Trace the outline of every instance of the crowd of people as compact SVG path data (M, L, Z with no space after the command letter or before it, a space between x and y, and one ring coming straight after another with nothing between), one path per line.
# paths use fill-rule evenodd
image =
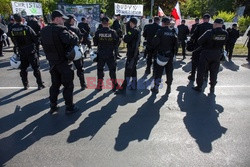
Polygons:
M167 93L171 93L171 87L173 79L173 67L174 57L177 55L179 46L181 46L183 59L186 59L186 49L192 52L192 68L191 73L188 79L192 81L196 80L197 86L192 88L196 91L201 92L203 83L208 77L208 72L210 75L210 93L214 93L220 62L224 56L224 45L231 62L233 49L239 34L237 28L237 24L233 24L232 28L225 29L223 20L219 18L215 19L213 24L209 23L210 19L210 14L203 15L201 25L198 17L195 22L190 31L184 19L176 29L174 20L169 17L158 18L157 16L149 20L149 23L142 28L137 28L138 20L133 17L126 22L125 29L121 23L121 16L118 14L110 27L108 17L103 16L93 39L93 45L97 47L97 85L96 89L100 92L103 88L104 68L105 64L108 65L112 88L116 95L125 93L126 89L137 90L137 64L139 57L139 49L142 35L144 39L145 50L144 55L147 59L145 71L145 75L150 75L152 70L152 76L154 79L154 85L151 91L158 94L164 69L167 77ZM7 42L6 45L10 44L3 37L4 32L12 39L14 46L14 51L20 58L21 63L20 68L20 76L25 90L29 88L27 68L31 65L39 89L45 88L39 68L39 47L42 46L50 67L51 81L51 86L49 91L50 107L50 113L58 112L57 100L60 87L63 84L63 96L65 100L66 109L65 114L71 114L79 110L74 104L73 100L74 78L74 72L72 65L76 67L82 90L86 89L88 86L85 81L84 72L84 58L75 59L72 55L72 51L76 45L86 45L90 49L92 48L90 38L89 40L90 29L85 17L81 19L83 21L76 26L76 19L74 15L65 16L60 10L56 10L51 13L52 22L45 26L43 20L39 21L32 15L27 24L20 14L14 14L8 26L8 33L1 28L0 53L3 57L2 51L3 41ZM121 56L119 53L119 46L122 40L127 46L125 69L123 82L118 84L116 75L117 61ZM188 44L186 39L191 36ZM250 43L248 40L248 51L250 47Z

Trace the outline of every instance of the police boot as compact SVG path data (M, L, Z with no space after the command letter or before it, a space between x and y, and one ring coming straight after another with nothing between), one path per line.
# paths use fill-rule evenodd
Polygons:
M119 88L115 93L115 94L119 95L117 94L122 94L126 93L127 82L125 80L122 85L121 84L121 88L120 86Z
M157 94L159 91L157 86L154 86L151 90L151 92Z
M98 79L98 81L96 89L98 91L102 91L103 81L103 79Z
M77 106L73 105L71 106L66 106L65 114L68 115L72 114L80 110L79 109Z
M79 77L80 80L81 90L85 90L87 87L87 85L86 85L84 77Z
M60 107L58 106L56 105L58 104L52 103L50 105L50 109L49 113L52 114L56 113L57 112L58 112Z
M192 74L188 76L188 78L190 81L194 81L195 79L195 75L192 75Z

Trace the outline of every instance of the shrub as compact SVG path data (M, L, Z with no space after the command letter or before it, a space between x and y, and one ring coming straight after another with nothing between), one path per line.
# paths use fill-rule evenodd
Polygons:
M235 17L235 13L233 12L219 11L218 14L213 16L213 20L215 20L217 18L221 18L225 21L223 22L232 22L234 17Z
M250 16L245 16L247 17L240 17L238 20L239 29L241 33L244 33L247 29L250 24Z

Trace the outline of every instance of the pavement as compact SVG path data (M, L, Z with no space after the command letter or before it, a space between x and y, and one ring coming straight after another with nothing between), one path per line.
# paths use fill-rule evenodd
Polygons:
M191 166L219 166L246 167L250 166L250 111L250 64L243 58L235 57L232 62L226 62L221 65L217 84L214 95L209 94L209 84L204 82L204 92L200 93L195 92L191 88L195 83L189 82L187 78L191 69L190 56L183 61L179 55L175 64L174 79L170 95L166 94L165 74L163 78L163 84L158 94L153 94L149 91L152 78L144 75L146 61L142 57L139 61L138 68L139 89L135 91L128 90L125 95L116 95L110 90L108 80L105 89L100 92L96 91L92 88L97 75L96 64L91 62L89 58L85 59L85 67L86 77L90 88L83 91L80 90L80 84L75 72L74 102L81 108L79 112L69 116L64 113L65 108L62 93L58 97L61 108L59 113L55 115L49 115L49 88L51 83L48 63L43 55L40 59L42 78L46 85L45 89L38 91L35 79L29 67L30 90L22 90L22 85L18 70L10 68L9 60L13 52L6 52L4 57L0 57L0 166L6 166L31 167L35 166L58 167L84 166L97 167L125 167L136 166L140 167ZM123 58L118 60L117 79L123 79L124 72L125 53L122 53ZM105 69L105 79L109 78L108 71Z

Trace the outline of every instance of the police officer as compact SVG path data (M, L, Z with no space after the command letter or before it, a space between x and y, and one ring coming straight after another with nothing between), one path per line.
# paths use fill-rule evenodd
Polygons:
M0 57L1 57L5 56L3 54L3 43L4 39L3 35L4 33L3 28L2 30L0 26Z
M248 56L246 60L249 61L250 61L250 29L247 34L248 38L248 44L247 42L248 52Z
M21 76L23 85L25 90L29 88L28 80L27 75L28 75L27 70L27 68L31 65L33 69L33 73L36 78L36 81L38 85L39 90L44 88L45 87L43 84L40 71L39 68L39 60L37 55L36 54L36 45L38 41L36 33L35 33L31 27L21 24L22 20L22 18L20 14L14 14L14 18L16 22L12 27L10 34L9 34L11 38L14 43L14 45L18 47L18 52L20 56L21 63L20 68L21 69L20 76Z
M97 86L96 90L102 90L104 73L104 68L105 64L107 64L109 69L109 72L112 83L112 90L115 91L117 87L116 78L116 58L114 54L115 47L117 44L119 39L115 31L109 28L109 20L107 17L103 17L101 21L102 23L103 28L97 31L93 39L94 43L94 45L98 47L97 49L98 53L97 62L97 75L98 79Z
M152 92L157 93L158 93L159 86L161 82L161 78L163 73L164 68L165 69L167 76L167 93L170 93L171 91L171 86L173 79L173 58L178 48L177 36L176 36L175 32L171 30L168 26L170 26L170 19L168 18L163 18L162 21L162 28L159 30L157 32L152 42L153 42L153 47L158 50L158 54L170 58L165 66L160 66L160 65L156 63L155 68L155 74L154 78L155 82L155 86L151 89Z
M225 45L228 35L228 33L224 30L222 28L224 21L221 19L217 18L214 22L212 30L207 30L198 40L198 44L202 46L203 49L200 56L196 82L197 82L197 86L192 88L196 91L200 92L202 91L203 79L206 68L207 66L210 72L210 93L214 93L214 89L217 82L217 75L219 71L220 61L223 51L223 46Z
M86 18L83 17L81 20L82 22L78 24L78 27L83 35L83 39L82 44L87 45L90 50L91 48L91 42L88 37L90 33L90 27L88 23L87 22Z
M122 34L121 26L120 24L121 16L122 15L118 14L114 16L116 16L116 18L111 27L114 31L115 30L119 38L119 40L115 50L116 58L119 59L120 59L121 55L119 53L119 46L121 42Z
M123 41L126 43L127 43L127 58L125 66L125 73L124 80L122 84L120 89L115 93L117 94L121 94L125 93L127 87L131 78L132 78L132 82L130 86L130 89L133 90L137 90L137 74L136 67L138 59L138 50L140 39L140 32L136 27L137 23L137 19L133 18L132 18L129 20L130 28L128 32L124 37Z
M77 70L77 75L79 78L82 91L83 90L87 87L85 82L84 71L84 66L83 68L84 63L83 58L81 58L72 62L74 63L74 64ZM74 15L73 14L66 16L70 19L66 20L66 21L64 25L71 31L75 33L78 37L79 41L79 43L81 43L83 39L83 35L78 27L74 27L74 26L76 19Z
M183 20L182 19L181 23L182 24L177 27L178 29L178 40L181 45L182 49L183 60L184 59L186 58L186 44L187 36L189 35L189 31L188 26L185 25L185 22L187 21Z
M188 76L188 79L192 81L196 80L195 79L195 75L196 71L199 61L199 57L202 49L197 43L197 42L199 38L202 34L208 30L213 28L213 26L210 22L209 24L210 16L209 14L204 14L203 17L203 22L202 24L198 24L194 31L193 35L191 37L191 41L195 43L196 43L196 44L198 48L194 51L193 50L192 57L192 66L191 75Z
M232 27L233 28L229 28L227 29L228 35L228 39L226 43L226 50L228 54L229 61L231 61L232 57L232 53L233 53L234 46L236 42L239 37L239 30L237 30L237 24L233 24Z
M151 73L151 67L154 56L155 58L155 53L156 55L154 48L153 50L153 45L152 40L155 35L157 31L157 30L161 28L159 24L160 22L160 18L158 17L154 17L154 23L149 25L144 26L146 27L143 33L143 36L147 41L146 49L148 54L147 61L147 65L146 69L145 74L148 74L147 75Z
M195 18L195 24L193 24L191 28L190 35L192 35L193 34L195 29L199 23L199 18Z
M52 84L50 88L50 101L51 113L58 111L59 107L57 105L57 100L60 86L63 85L64 87L63 92L63 96L65 100L66 108L65 113L70 114L75 112L79 110L73 103L73 92L74 86L73 82L74 78L74 72L72 68L72 63L68 60L66 56L68 51L72 49L74 45L76 45L78 41L78 37L72 32L67 29L64 25L64 19L69 19L59 10L54 10L51 15L52 19L52 23L42 29L41 33L41 37L42 43L47 60L49 61L51 78Z
M27 25L31 27L37 35L38 39L38 42L36 44L36 49L38 57L40 55L39 52L40 39L40 35L41 27L38 22L36 18L35 18L33 14L32 16L31 14L30 19L27 23Z

